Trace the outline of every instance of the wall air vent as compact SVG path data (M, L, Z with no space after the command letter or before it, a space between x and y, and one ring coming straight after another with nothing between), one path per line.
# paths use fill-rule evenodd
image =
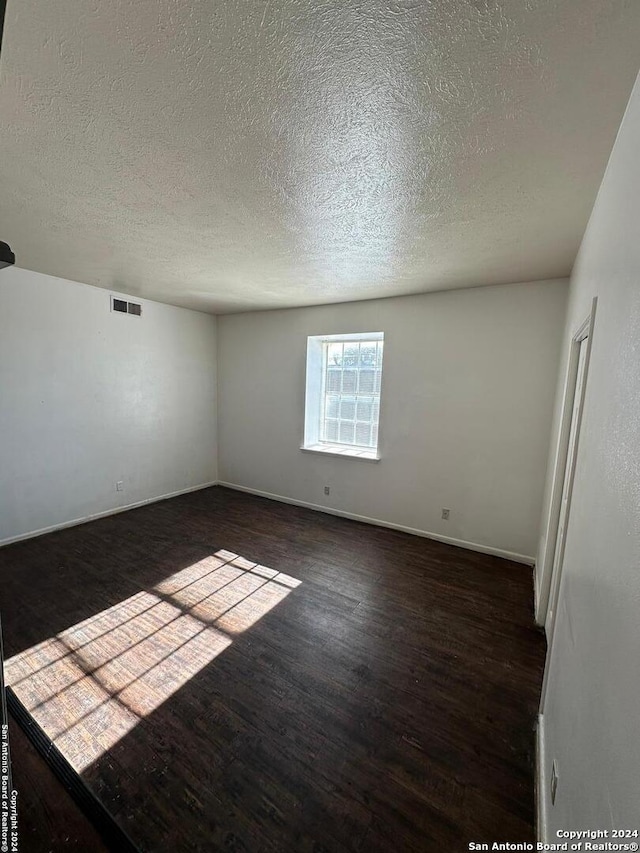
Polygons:
M112 297L111 302L112 311L121 313L130 314L136 316L141 316L142 310L141 304L126 301L118 298Z

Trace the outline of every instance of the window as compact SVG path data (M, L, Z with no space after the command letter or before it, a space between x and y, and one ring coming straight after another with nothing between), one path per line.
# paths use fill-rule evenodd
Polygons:
M383 332L340 335L313 336L308 338L304 450L352 456L373 460L378 459L378 438L383 352Z

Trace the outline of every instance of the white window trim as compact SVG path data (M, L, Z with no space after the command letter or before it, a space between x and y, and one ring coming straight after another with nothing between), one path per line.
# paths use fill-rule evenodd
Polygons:
M310 446L301 445L300 450L304 452L336 457L358 459L371 462L379 462L381 458L378 451L372 449L368 450L363 447L324 443Z
M384 340L384 332L355 333L309 336L307 342L306 384L304 430L303 442L299 450L304 452L342 458L360 459L364 461L375 462L380 461L381 433L379 423L377 448L368 448L360 446L352 446L338 443L320 442L319 436L324 404L324 386L325 378L323 366L323 349L325 344L336 341ZM382 386L384 374L384 365L381 379L380 400L382 399Z

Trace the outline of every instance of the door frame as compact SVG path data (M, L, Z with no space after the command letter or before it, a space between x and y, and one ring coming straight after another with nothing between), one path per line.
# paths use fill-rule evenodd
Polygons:
M572 336L563 396L561 424L555 463L551 502L547 523L543 566L545 570L543 574L537 613L538 624L546 624L553 597L555 592L553 625L547 635L547 651L541 695L540 714L544 709L551 655L560 600L562 569L568 529L585 399L597 303L597 296L592 301L590 313ZM558 544L560 516L567 471L569 478L567 484L567 502L563 541L555 573L554 568L556 551ZM581 346L586 339L586 348L581 387L577 387L579 363ZM572 460L569 455L576 397L578 390L581 394L575 414L575 439L572 450Z
M546 623L549 608L552 585L553 563L558 538L561 504L568 458L572 419L578 374L580 347L583 340L588 338L584 369L583 386L586 386L597 303L597 297L594 297L589 314L572 336L563 394L562 412L555 461L550 506L546 524L544 553L541 561L542 575L538 575L540 586L536 612L536 622L542 626ZM577 416L578 420L577 429L579 434L581 424L584 399L584 393ZM576 442L573 454L577 454L578 440ZM569 496L569 510L571 497Z

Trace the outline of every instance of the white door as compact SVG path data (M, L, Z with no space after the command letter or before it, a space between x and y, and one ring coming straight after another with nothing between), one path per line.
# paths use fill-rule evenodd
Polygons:
M560 581L564 556L567 529L577 456L577 449L585 387L586 365L589 339L586 335L579 343L580 348L579 352L574 399L569 436L567 459L565 468L557 535L552 570L550 599L547 620L547 636L551 641L555 621L560 585Z

